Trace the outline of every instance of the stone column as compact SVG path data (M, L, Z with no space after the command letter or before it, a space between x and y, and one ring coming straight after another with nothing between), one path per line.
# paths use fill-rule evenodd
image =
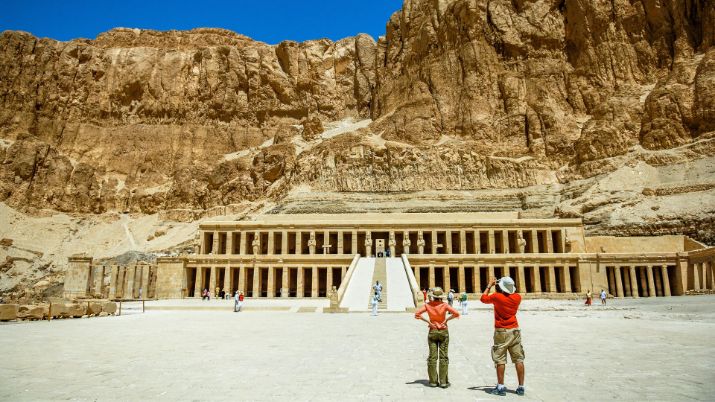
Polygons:
M335 245L330 243L330 238L329 231L325 230L323 234L323 242L322 253L327 255L328 254L332 254L331 249L331 248L337 246Z
M547 253L553 253L554 251L552 238L551 234L551 230L550 228L545 231L545 240L547 251Z
M245 232L238 232L239 234L239 254L241 255L245 255L246 253L246 236Z
M437 254L437 242L438 244L437 236L437 232L438 231L434 230L432 232L432 248L431 253L433 254Z
M488 234L488 246L489 254L494 254L496 253L495 244L495 237L494 230L489 229Z
M503 230L502 233L501 237L502 245L502 249L504 254L508 254L511 252L509 244L509 234L508 230Z
M418 238L417 242L418 250L418 254L424 254L424 242L423 231L419 230L418 233Z
M333 277L333 272L332 274L333 269L332 267L328 267L327 269L326 282L326 295L328 291L332 289Z
M311 297L313 298L317 298L318 296L318 269L315 265L312 268L312 278Z
M616 296L619 297L624 297L624 296L621 273L621 268L617 266L618 267L614 267L615 278Z
M569 266L564 266L563 269L563 275L562 275L564 283L564 290L567 294L572 292L571 281L570 270Z
M475 255L476 254L481 254L481 248L480 231L478 230L473 230L474 236L474 241L473 239Z
M229 265L225 267L223 289L226 293L230 294L231 292L231 279L232 269Z
M339 255L343 255L344 253L344 232L342 231L338 231L338 235L337 240L338 244L337 245L337 254Z
M435 264L431 263L429 265L429 273L428 284L429 288L434 288L435 286L435 272L434 265Z
M480 293L484 290L482 287L480 275L481 267L477 265L476 264L473 270L474 281L476 293Z
M111 272L109 288L109 299L113 299L118 297L117 290L117 283L119 271L119 267L117 265L113 265L112 267L111 265Z
M526 287L525 284L525 272L523 264L519 263L517 267L517 288L519 293L527 293Z
M566 245L566 231L565 229L561 229L560 244L562 254L567 252Z
M203 279L203 268L199 266L199 267L196 268L196 279L194 289L194 297L201 297L201 293L203 289L201 287L201 283Z
M651 297L656 297L656 289L654 279L654 273L653 271L654 267L649 265L646 269L648 285L648 296Z
M296 255L302 255L302 232L298 231L296 231Z
M141 286L140 286L142 290L141 295L141 297L145 299L148 298L149 292L149 285L150 269L150 265L144 265L143 267L142 265L141 280Z
M634 266L630 266L629 268L630 272L631 292L632 297L637 298L639 297L637 282L638 279L636 275L636 270Z
M444 291L448 293L451 288L451 283L450 268L448 264L446 264L443 269L443 275Z
M287 266L283 266L282 269L282 277L280 293L280 297L285 298L289 297L290 288L289 285L289 267Z
M445 254L452 254L452 235L451 237L452 231L450 230L446 230L445 233L445 244L443 249L445 252ZM446 288L445 291L447 291Z
M458 269L458 292L465 292L466 290L465 277L465 271L464 264L460 262Z
M460 254L467 254L466 234L466 230L461 230L459 231L460 249Z
M351 251L353 255L358 253L358 233L357 231L353 231L352 233L351 246Z
M226 234L226 254L231 255L233 255L233 242L234 232L232 231L227 231Z
M129 299L133 298L134 284L135 273L136 267L135 265L131 266L127 266L125 272L125 284L123 288L123 299Z
M533 266L532 269L534 286L535 290L536 293L540 293L542 292L541 287L541 283L540 270L539 266Z
M268 269L268 276L267 293L267 297L271 298L276 296L275 295L275 267L273 266L269 266Z
M214 254L218 254L219 252L219 233L218 231L214 231L213 234L213 239L211 253Z
M304 267L300 266L297 269L297 294L296 296L301 298L304 297Z
M288 245L288 231L285 230L281 232L282 236L281 241L281 254L283 255L287 255L289 254Z
M699 285L699 278L697 262L693 264L688 264L688 270L692 269L693 275L692 273L693 279L693 290L698 290L700 286Z
M661 266L661 273L663 285L663 293L665 297L671 296L671 292L669 279L668 276L667 267L668 266L665 265Z
M493 265L489 265L488 267L487 276L487 281L488 283L493 279L491 278L495 278L494 266Z
M388 245L391 257L395 257L396 255L396 241L395 232L393 231L389 231L388 240Z
M268 231L268 235L267 248L266 255L275 255L275 232L273 231Z
M210 271L210 277L208 286L207 286L212 297L216 297L219 296L213 293L215 293L216 283L216 267L211 266Z
M239 274L238 285L238 290L242 292L245 297L246 293L246 270L244 266L245 265L239 265L239 269L238 276Z
M547 269L548 275L548 288L550 293L555 293L557 292L556 288L555 277L555 267L553 266L548 266L548 271Z
M253 297L261 297L261 268L257 266L254 263L253 272L254 272L253 279Z
M711 289L715 290L715 270L713 266L713 261L708 261L707 263L708 271L710 274L710 281Z
M538 239L538 231L536 230L530 230L531 241L532 245L532 253L539 253L541 252L539 248Z
M414 273L415 279L417 283L417 286L420 287L420 271L421 271L420 267L414 267Z
M371 234L371 231L366 231L365 244L365 250L367 258L372 256L372 248L373 242Z

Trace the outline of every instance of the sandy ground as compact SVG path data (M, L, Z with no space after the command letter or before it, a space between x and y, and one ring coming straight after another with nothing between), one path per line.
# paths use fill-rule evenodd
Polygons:
M538 400L551 401L712 400L715 389L715 296L611 301L606 308L596 305L588 309L573 301L525 301L519 316L526 354L527 396L522 398L512 393L500 398L486 394L484 390L494 384L493 367L489 356L492 332L492 311L473 301L471 312L451 325L450 376L452 387L445 390L426 387L426 328L407 314L383 314L375 318L363 313L335 314L274 312L186 311L149 311L143 314L129 310L121 317L0 324L0 400L249 400L332 401L355 400ZM508 366L506 383L512 390L516 382L512 365Z

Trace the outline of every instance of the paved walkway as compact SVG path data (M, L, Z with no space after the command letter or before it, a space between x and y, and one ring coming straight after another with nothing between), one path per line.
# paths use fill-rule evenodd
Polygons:
M482 390L495 382L490 357L492 314L487 308L472 309L469 315L451 322L450 369L452 388L446 390L426 388L426 327L408 314L383 314L375 318L363 313L345 314L197 311L151 311L118 317L1 324L0 334L0 401L44 400L211 400L366 401L490 400L494 401L711 400L715 392L715 297L701 296L664 299L615 301L605 308L596 305L587 310L578 301L564 302L525 301L520 318L526 351L527 396L491 397ZM507 369L507 386L516 385L512 366Z

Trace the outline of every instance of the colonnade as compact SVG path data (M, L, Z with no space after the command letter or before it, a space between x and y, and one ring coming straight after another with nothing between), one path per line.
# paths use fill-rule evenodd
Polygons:
M375 240L382 238L393 256L404 254L499 254L522 253L563 253L569 251L565 229L561 228L467 229L456 228L440 230L420 230L416 229L398 230L257 230L210 231L202 229L199 254L230 255L292 255L315 254L353 255L369 256L376 253Z
M617 266L606 266L609 286L608 292L613 295L619 297L642 297L670 296L675 292L676 278L676 267L671 265L621 265Z
M687 290L693 290L697 291L702 290L715 290L715 261L704 261L702 262L689 264L687 278Z
M248 297L300 297L325 297L332 286L339 287L347 271L348 266L335 266L299 265L295 266L277 265L259 265L221 266L203 267L186 267L186 282L185 296L192 297L200 297L203 289L208 289L213 297L218 297L217 292L222 290L231 295L237 290L242 292Z
M481 293L491 277L511 276L515 281L518 293L564 293L581 292L578 267L566 265L536 265L526 264L504 265L478 265L462 264L454 265L424 264L422 265L413 265L414 276L421 290L438 286L448 290L453 289L458 292Z

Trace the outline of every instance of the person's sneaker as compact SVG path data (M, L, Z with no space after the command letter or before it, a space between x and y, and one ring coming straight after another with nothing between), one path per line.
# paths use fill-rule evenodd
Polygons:
M438 386L438 384L436 383L429 383L428 386L434 388Z
M525 395L525 391L524 387L519 386L516 390L517 395L523 396Z
M496 387L491 390L490 394L494 395L505 396L506 396L506 387L502 388L501 390L497 387Z
M445 389L451 386L451 384L450 383L446 383L444 384L440 384L439 386L444 389Z

